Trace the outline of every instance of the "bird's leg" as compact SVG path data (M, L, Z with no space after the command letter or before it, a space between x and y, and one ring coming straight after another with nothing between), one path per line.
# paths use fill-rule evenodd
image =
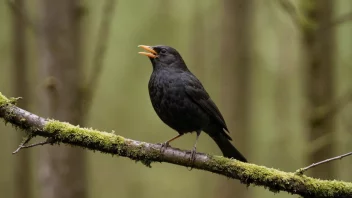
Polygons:
M192 163L193 163L195 159L196 149L197 142L201 133L201 132L199 129L197 132L196 130L197 137L196 135L196 140L194 146L194 147L191 152L191 158L190 158Z
M167 141L166 142L161 144L161 148L160 151L162 152L166 151L165 150L169 145L169 143L182 136L184 134L180 134L176 136Z

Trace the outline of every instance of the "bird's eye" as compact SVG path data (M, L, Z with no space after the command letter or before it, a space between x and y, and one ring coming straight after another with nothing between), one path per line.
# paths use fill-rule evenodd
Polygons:
M166 52L165 48L164 50L163 48L160 52L161 54L165 54Z

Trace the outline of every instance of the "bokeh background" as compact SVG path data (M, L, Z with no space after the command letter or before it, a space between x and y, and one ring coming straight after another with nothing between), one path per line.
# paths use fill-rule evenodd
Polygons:
M352 151L352 106L348 103L351 98L352 76L352 1L348 0L177 0L101 0L12 0L0 2L0 91L7 96L24 97L18 105L39 115L115 133L136 140L158 143L173 137L176 133L160 121L150 103L147 87L152 68L148 58L137 54L139 44L152 45L162 44L172 46L180 52L191 70L203 83L207 90L222 112L229 126L235 144L250 162L287 171L294 171L311 163ZM238 182L218 175L168 164L155 163L149 168L128 159L66 146L42 146L20 151L16 156L11 154L22 140L24 133L1 123L0 130L0 197L19 198L56 198L161 197L176 198L183 197L222 198L239 197L243 198L268 197L298 197L284 193L274 194L260 187L247 187ZM351 156L308 171L308 175L322 178L352 181ZM197 151L221 155L220 151L207 135L202 134ZM174 142L172 146L187 149L192 149L195 138L194 134L185 136Z

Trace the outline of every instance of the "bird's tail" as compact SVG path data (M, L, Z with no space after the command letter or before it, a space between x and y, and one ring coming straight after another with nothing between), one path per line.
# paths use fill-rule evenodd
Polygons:
M229 158L233 158L243 162L247 162L246 158L231 144L230 140L221 133L216 133L216 135L213 135L211 136L221 150L224 156Z

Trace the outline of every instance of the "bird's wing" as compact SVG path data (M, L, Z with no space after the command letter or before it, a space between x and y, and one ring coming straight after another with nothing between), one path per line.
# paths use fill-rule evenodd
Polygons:
M215 104L211 99L209 95L204 88L198 79L192 75L191 74L192 77L186 79L186 84L185 89L188 96L206 112L218 122L218 124L222 127L228 132L228 129L224 120L224 119L219 110Z

